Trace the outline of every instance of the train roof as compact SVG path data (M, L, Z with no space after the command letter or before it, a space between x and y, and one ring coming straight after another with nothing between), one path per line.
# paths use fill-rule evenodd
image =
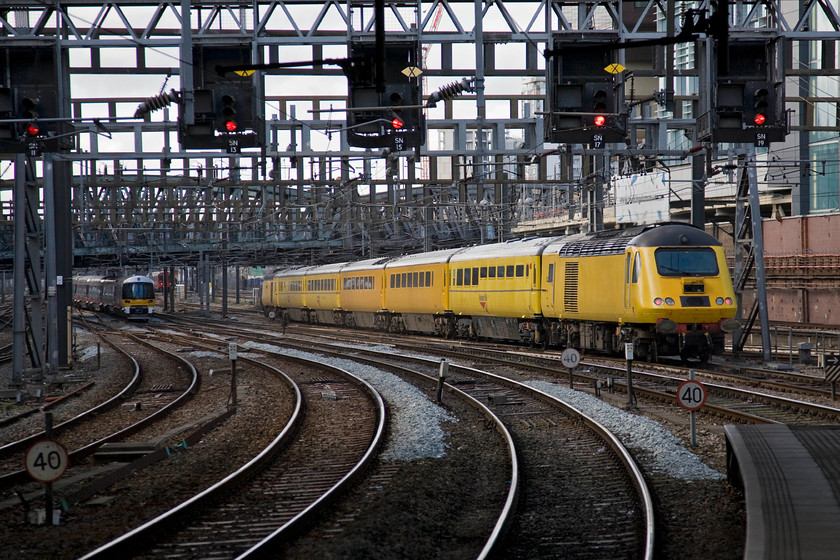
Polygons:
M628 246L644 247L665 246L721 246L719 241L701 229L688 223L668 222L659 224L640 226L629 228L571 235L557 239L545 252L556 253L563 257L569 257L622 254Z
M138 275L135 275L124 278L124 281L131 282L154 283L152 279L146 276Z
M542 254L544 248L558 239L557 237L528 237L530 238L516 239L501 243L497 243L475 246L463 249L459 251L451 257L450 262L457 262L481 258L499 258L525 256L536 256Z
M359 271L374 270L380 270L385 268L385 265L392 259L389 257L380 257L377 258L347 263L344 267L341 268L341 273L351 273Z
M296 276L302 276L309 270L316 267L312 266L297 266L290 268L281 268L279 267L271 272L269 276L271 278L278 278Z
M386 269L398 266L409 266L447 263L451 256L463 250L461 247L455 249L446 249L423 253L405 255L393 258L385 266Z
M109 281L121 281L144 282L155 283L152 279L146 276L141 275L119 276L107 275L102 274L98 275L74 275L72 279L73 283L83 283L81 282L91 283Z
M338 263L315 266L311 267L306 271L305 275L308 276L319 274L336 274L340 272L348 263L344 262L342 263Z

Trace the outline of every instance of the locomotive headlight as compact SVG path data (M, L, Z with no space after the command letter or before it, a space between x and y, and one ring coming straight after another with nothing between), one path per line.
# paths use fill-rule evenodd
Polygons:
M715 301L717 305L723 305L724 301L725 300L721 297L717 297Z
M675 303L674 299L670 297L666 297L668 298L665 298L665 303L669 306L673 306Z

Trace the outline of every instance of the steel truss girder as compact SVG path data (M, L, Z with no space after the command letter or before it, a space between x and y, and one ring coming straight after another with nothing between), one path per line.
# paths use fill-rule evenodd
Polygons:
M104 2L89 0L62 0L46 3L41 0L16 0L14 10L0 11L0 25L10 39L54 38L59 26L62 46L85 47L113 43L111 37L121 37L135 45L155 41L177 46L179 26L172 23L181 21L183 3L172 0L120 0ZM217 36L250 38L260 43L343 44L348 29L369 33L373 27L373 14L354 16L353 10L359 3L334 0L256 0L246 4L232 1L187 2L196 23L195 38ZM665 9L661 0L649 0L630 12L621 0L526 2L497 0L484 3L481 10L483 33L492 37L494 33L505 34L511 42L546 40L543 13L547 2L558 31L592 31L607 17L610 29L617 30L624 40L651 37L651 32L640 32L646 19L658 9ZM731 27L733 32L753 32L770 22L780 35L794 39L834 38L840 30L840 15L830 0L761 0L755 1L731 0ZM460 9L464 4L474 4L472 0L434 0L430 2L386 2L389 21L399 24L388 32L420 33L427 42L467 42L474 37L473 11ZM418 29L414 30L405 13L416 9L425 14ZM711 14L711 0L680 3ZM829 29L813 30L809 22L814 14L821 14ZM24 12L29 16L16 22L16 17ZM341 28L335 27L335 21L345 25ZM517 13L515 18L511 12L515 5ZM442 24L445 30L432 29ZM443 17L436 17L439 8ZM319 10L314 18L310 12Z
M14 11L0 11L0 45L56 43L63 49L88 48L97 51L108 48L132 46L137 52L139 68L118 68L103 66L98 56L91 56L91 69L72 67L71 73L166 73L174 68L144 66L146 48L177 47L181 41L182 9L190 7L194 41L221 44L244 40L271 51L283 46L310 45L314 55L328 46L346 45L349 33L372 33L373 11L358 15L359 3L315 0L234 2L230 1L122 0L102 3L89 0L58 0L47 5L41 0L16 0ZM391 22L388 33L420 35L423 44L451 47L455 43L474 44L479 36L482 49L487 51L484 61L493 61L492 48L495 43L524 43L528 50L525 68L506 70L487 65L484 75L544 75L535 59L549 39L548 28L554 33L576 36L609 31L625 42L666 36L644 24L656 10L664 9L663 1L651 0L643 4L616 1L568 2L519 2L514 0L487 2L472 10L473 1L435 0L431 2L387 2ZM840 39L837 11L829 0L775 1L747 2L732 0L732 33L753 34L767 33L793 40ZM140 151L105 154L97 149L94 125L90 124L91 152L70 156L80 160L124 159L221 160L219 153L168 151L164 154L150 154ZM459 144L448 150L420 152L433 159L477 156L477 149L468 147L465 140L472 121L449 118L430 122L430 126L451 127ZM305 145L302 138L300 148L283 150L285 142L265 150L268 157L306 160L307 164L317 167L329 157ZM427 69L431 75L463 75L476 71L469 57L443 58L439 69ZM482 124L503 138L506 127L519 126L541 139L540 119L510 119L499 124L487 119ZM511 149L495 141L481 154L488 159L538 156L532 147ZM138 138L146 132L172 128L170 123L149 122L111 125L114 131L130 130ZM338 74L339 70L315 67L275 71L288 74ZM302 192L317 181L299 174L287 187ZM299 121L283 119L271 125L273 131L300 128ZM343 145L331 154L352 159L361 155ZM827 29L813 29L808 25L812 15L820 13ZM462 191L470 172L465 169L451 181ZM411 29L413 19L403 12L419 9L422 16L416 30ZM306 128L330 130L330 121L311 120ZM684 4L708 12L712 10L709 0ZM430 182L416 181L424 190L438 187ZM331 178L338 189L348 178ZM412 192L411 187L389 191L396 197L398 191ZM462 207L453 207L452 214L467 213ZM317 13L304 17L304 8L312 8ZM524 183L516 180L507 183L511 188ZM252 181L267 180L265 175L253 177Z

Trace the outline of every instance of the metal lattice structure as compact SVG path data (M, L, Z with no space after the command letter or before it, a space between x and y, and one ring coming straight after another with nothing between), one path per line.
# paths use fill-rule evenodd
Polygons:
M349 255L375 254L504 236L514 222L530 214L524 200L561 187L573 215L593 216L584 203L603 204L581 176L569 174L573 149L552 157L539 157L554 147L543 145L541 79L545 74L542 54L553 36L565 39L609 37L626 44L678 34L686 8L713 11L711 2L492 2L387 2L386 32L389 39L418 39L429 54L424 70L431 82L476 75L477 92L446 103L428 115L430 140L423 150L396 158L348 147L341 129L346 91L332 86L329 94L296 88L293 95L283 84L334 77L341 84L341 69L327 65L270 70L263 74L268 146L232 157L217 152L181 151L176 139L177 106L138 121L130 111L146 97L166 90L190 67L185 62L192 44L219 45L247 43L261 60L313 60L345 55L348 37L373 34L373 2L185 2L128 0L100 3L70 0L50 4L25 0L0 15L0 45L48 46L70 55L58 83L67 84L67 116L79 132L78 150L66 155L72 161L77 255L110 255L126 246L125 262L184 252L185 245L211 250L221 237L257 258L306 246ZM627 86L631 128L629 143L606 153L614 159L669 156L668 135L693 130L706 85L702 67L673 69L686 45L619 50L616 61L633 69ZM814 40L833 45L838 36L837 12L828 1L732 2L731 36L778 36L793 46ZM140 76L154 87L142 96L107 89L96 96L76 93L76 83L114 76ZM532 93L490 94L491 81L527 77L536 86ZM592 167L588 160L582 165L598 173L600 190L612 171L603 159ZM696 91L677 91L658 82L672 83L697 76ZM812 130L813 111L803 110L793 131ZM837 75L825 68L808 70L808 76ZM517 45L517 60L503 51L504 45ZM701 36L694 51L699 54L709 43ZM789 68L788 76L803 76L804 68ZM813 25L815 14L824 22L821 30ZM108 132L95 126L91 113ZM468 105L469 118L459 118Z
M734 147L722 153L715 144L696 146L698 119L708 110L714 42L702 32L691 42L657 46L650 43L675 37L692 22L688 14L709 14L728 3L730 38L763 37L780 43L792 131L784 146L798 152L787 164L800 180L789 187L790 212L804 214L811 210L810 171L799 163L811 159L812 133L837 133L838 94L820 89L821 80L836 80L840 16L831 0L632 1L384 1L385 37L421 44L427 96L438 87L469 76L476 91L441 103L426 113L428 143L416 151L393 154L349 147L343 127L347 90L340 67L317 61L346 57L349 41L374 35L374 1L270 0L230 1L114 0L20 0L0 8L0 49L48 49L57 63L56 86L64 123L72 126L74 146L51 156L70 170L52 178L38 153L0 160L0 253L7 264L13 260L15 211L10 194L26 166L32 175L19 210L49 217L38 189L46 184L71 194L66 227L57 238L72 237L77 264L143 265L152 268L211 254L253 263L309 262L381 255L507 238L511 231L562 231L603 228L612 176L660 166L687 169L691 222L701 223L708 217L704 193L714 161L721 156L733 161L743 152ZM608 39L628 47L616 52L616 62L628 69L624 82L628 130L626 141L596 151L579 145L544 144L545 51L553 42ZM265 70L257 78L266 145L233 154L183 149L178 141L179 110L192 111L192 47L246 45L261 62L314 61L308 65ZM185 99L137 119L133 115L137 106L152 97L163 99L168 89L183 91ZM36 219L25 233L30 238L43 236ZM545 226L531 219L547 215L555 217ZM819 117L834 110L835 123ZM57 285L47 277L47 295Z

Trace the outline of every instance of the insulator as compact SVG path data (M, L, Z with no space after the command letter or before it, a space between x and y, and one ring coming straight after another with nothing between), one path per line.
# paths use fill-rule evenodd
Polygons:
M460 82L454 82L444 86L430 95L427 104L428 107L434 107L437 102L451 99L464 91L474 91L473 85L472 81L464 77Z
M140 104L135 112L134 117L137 118L142 118L147 113L166 107L172 103L179 101L179 97L176 91L173 89L168 93L163 93L147 99Z

